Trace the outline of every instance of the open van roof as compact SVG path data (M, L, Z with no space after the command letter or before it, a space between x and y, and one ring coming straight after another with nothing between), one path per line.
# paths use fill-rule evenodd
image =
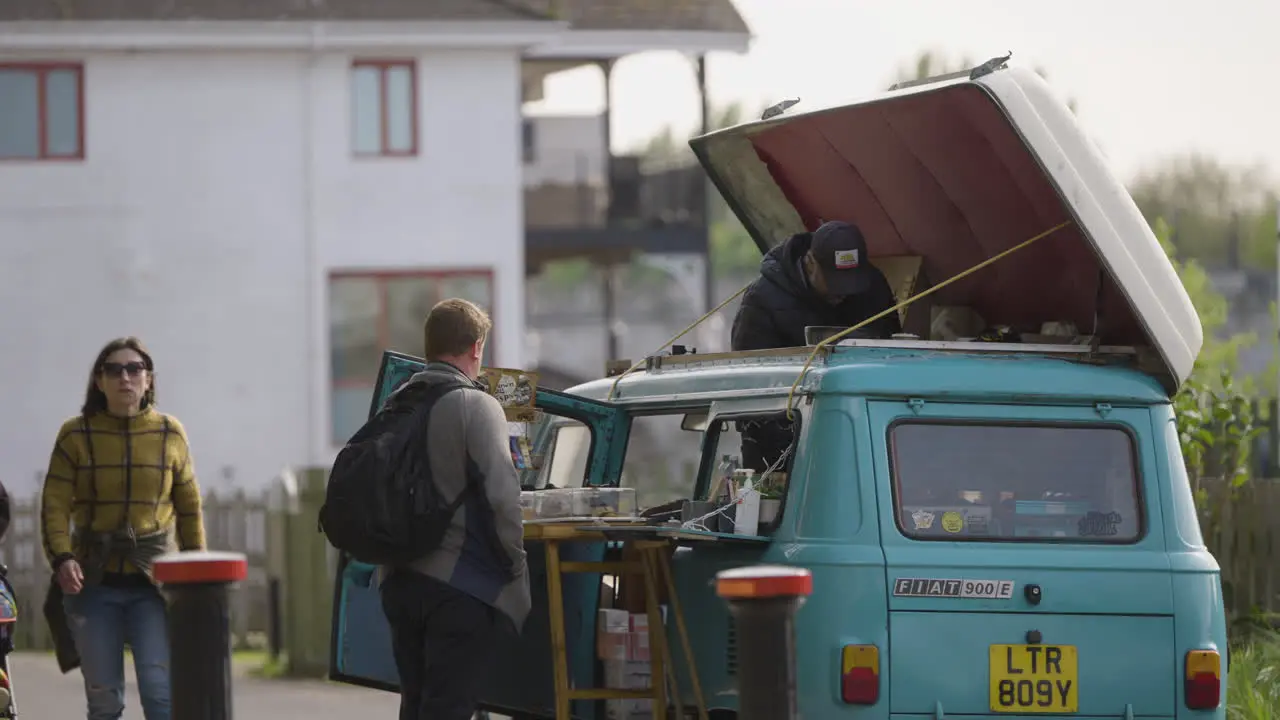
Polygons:
M828 220L846 220L862 227L871 257L920 256L924 274L936 285L1067 220L1074 224L934 293L937 304L972 308L989 323L1039 328L1043 322L1067 322L1096 335L1102 344L1151 347L1162 360L1152 372L1171 395L1189 375L1204 339L1197 312L1158 240L1097 147L1084 135L1073 114L1037 73L1017 67L987 71L989 65L953 80L914 86L853 104L744 124L693 139L690 144L709 176L763 252Z

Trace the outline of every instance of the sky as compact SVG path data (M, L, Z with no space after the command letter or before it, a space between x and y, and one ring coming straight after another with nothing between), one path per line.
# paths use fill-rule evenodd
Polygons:
M834 105L874 95L893 83L898 69L913 64L920 51L930 49L953 61L966 57L978 62L1013 51L1010 63L1043 68L1056 91L1078 102L1078 118L1125 180L1171 156L1200 151L1233 164L1264 164L1273 178L1280 178L1280 3L1275 0L1079 0L1052 2L1033 0L733 0L755 35L748 54L715 53L708 58L708 84L714 105L740 101L753 111L788 97L802 100L792 112ZM691 62L678 53L649 53L627 57L614 68L614 150L633 149L667 125L689 133L698 123L698 101ZM563 114L596 113L603 107L603 81L595 67L559 73L546 80L546 100L529 106L530 112Z

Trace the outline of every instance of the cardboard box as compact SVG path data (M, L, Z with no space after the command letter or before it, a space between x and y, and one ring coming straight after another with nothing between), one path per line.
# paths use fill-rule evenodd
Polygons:
M606 700L606 720L650 720L652 716L652 700Z
M627 634L627 640L625 650L625 659L634 662L642 662L647 663L651 661L650 650L650 639L647 631L640 632L632 632Z
M597 653L599 658L606 661L626 661L628 654L628 643L630 632L630 614L623 610L608 608L603 608L598 611L597 642Z
M644 689L649 687L651 666L649 662L627 661L604 661L605 677L605 687L616 689Z
M597 654L599 659L606 661L624 661L628 659L629 653L629 633L601 632L597 634Z
M606 687L617 689L645 689L651 686L651 665L647 662L623 661L605 661L604 666ZM615 699L606 701L606 720L644 720L652 716L652 701L645 699L628 699L622 700Z
M647 632L649 626L647 612L634 612L630 614L629 623L629 630L633 632ZM667 606L664 604L659 606L659 613L664 625L668 621Z
M915 295L921 280L923 264L922 257L904 255L870 258L871 264L881 271L893 292L896 305L904 302ZM900 323L906 328L911 311L922 303L917 302L904 308L899 309Z
M612 608L602 608L598 610L598 626L602 632L621 633L629 632L631 629L631 614L624 610Z
M651 646L649 634L649 619L647 613L631 613L629 620L629 631L627 643L626 659L635 662L649 662L651 658ZM667 620L667 606L660 606L660 611L664 626Z

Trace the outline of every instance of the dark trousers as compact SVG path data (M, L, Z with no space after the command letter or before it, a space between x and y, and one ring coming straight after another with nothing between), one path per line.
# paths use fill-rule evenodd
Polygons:
M395 571L381 585L382 606L391 626L393 650L401 686L400 720L468 720L472 717L504 618L492 607L436 579L411 571Z

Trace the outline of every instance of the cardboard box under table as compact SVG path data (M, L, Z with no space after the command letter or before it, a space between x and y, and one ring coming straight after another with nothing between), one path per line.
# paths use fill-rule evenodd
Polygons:
M541 542L547 559L547 587L550 641L556 698L556 720L571 720L571 701L648 701L653 713L642 715L657 720L667 720L668 686L678 718L684 716L683 708L695 708L699 720L708 720L707 708L687 629L669 562L673 547L710 544L767 544L770 538L682 529L671 525L647 525L604 520L588 521L534 521L525 521L525 546L534 553L531 543ZM630 618L624 651L614 646L614 658L626 656L622 665L608 663L609 639L599 638L600 628L596 624L596 656L605 661L605 680L613 680L621 666L624 681L604 684L622 684L623 688L572 688L564 626L563 575L573 573L609 575L619 578L640 579L644 597L643 607L627 607ZM560 560L564 543L623 543L622 562L577 562ZM691 688L691 703L684 702L668 642L667 620L673 620ZM639 673L640 659L648 659L648 673ZM635 687L644 676L648 674L648 687ZM646 642L636 642L642 634Z
M693 704L700 720L708 718L680 605L672 583L668 556L674 538L662 536L663 528L639 525L625 526L604 522L548 522L530 521L525 524L525 541L542 543L545 552L550 639L555 690L555 720L570 720L572 700L650 701L653 720L667 720L668 685L676 708L684 706L672 665L660 595L669 600L670 615L675 622L692 686ZM613 654L622 664L606 662L606 675L620 675L606 683L623 687L576 688L571 686L569 658L565 631L563 573L589 573L642 578L645 600L640 622L629 612L626 632L609 633L610 627L597 628L597 649L599 655ZM561 560L562 545L570 543L596 543L621 540L630 551L625 556L638 557L617 562L578 562ZM643 683L644 672L626 672L647 659L648 681ZM608 636L623 637L620 642Z

